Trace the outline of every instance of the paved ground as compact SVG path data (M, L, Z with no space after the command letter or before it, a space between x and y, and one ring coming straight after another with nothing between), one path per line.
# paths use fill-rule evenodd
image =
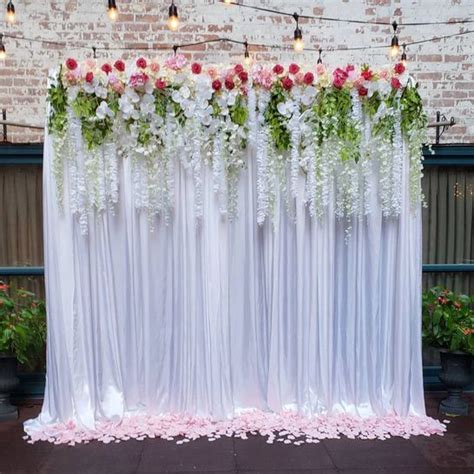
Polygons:
M129 441L107 446L97 442L76 447L54 446L47 443L27 444L22 438L21 421L36 415L40 408L38 404L30 404L21 407L21 420L14 422L0 424L0 473L62 473L102 473L106 474L123 473L195 472L240 473L314 473L318 474L341 473L381 473L414 474L436 473L449 474L474 474L474 395L470 395L471 416L453 419L444 437L414 437L409 440L393 439L382 441L341 439L324 441L319 444L295 446L277 443L272 445L267 444L264 438L255 436L246 441L238 439L226 438L211 443L206 440L198 440L182 446L162 440ZM427 409L433 417L436 413L439 395L427 394Z

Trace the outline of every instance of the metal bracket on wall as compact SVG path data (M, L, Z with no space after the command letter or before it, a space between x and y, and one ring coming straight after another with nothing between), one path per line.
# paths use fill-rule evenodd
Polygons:
M6 109L2 109L2 118L0 121L0 125L2 125L2 136L3 134L2 141L4 143L8 143L7 128L7 126L10 126L23 128L27 128L39 130L44 130L43 126L28 124L20 123L9 121L7 121L7 113Z
M436 133L435 144L440 144L440 139L444 132L450 127L456 124L454 117L452 117L448 120L444 114L442 116L440 111L436 111L436 122L428 124L428 128L436 128Z

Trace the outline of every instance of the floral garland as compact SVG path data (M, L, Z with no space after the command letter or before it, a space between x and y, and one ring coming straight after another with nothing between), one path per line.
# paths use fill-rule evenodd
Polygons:
M404 156L408 155L410 198L414 210L422 200L420 180L422 170L421 147L425 141L427 121L417 89L401 62L376 71L367 65L357 68L351 65L329 72L323 64L304 70L298 64L268 66L259 65L247 69L242 65L204 68L200 63L189 64L183 55L174 55L162 63L141 57L129 64L121 60L101 64L89 59L80 64L73 58L68 59L50 81L48 129L54 140L53 171L56 177L58 200L62 206L65 174L69 173L69 200L86 233L89 212L113 208L118 200L118 174L124 158L130 158L135 208L147 211L150 217L160 216L167 222L173 209L173 182L176 157L193 176L195 191L195 216L199 220L202 215L202 166L210 166L221 212L232 218L237 212L237 185L240 171L248 165L247 156L255 156L257 191L257 219L260 224L273 215L278 197L283 197L290 211L294 199L301 197L307 203L311 216L322 217L334 193L335 214L341 218L361 217L371 211L371 175L376 169L379 177L379 203L385 217L400 214ZM303 195L299 192L301 176L305 181ZM70 153L74 149L83 153Z

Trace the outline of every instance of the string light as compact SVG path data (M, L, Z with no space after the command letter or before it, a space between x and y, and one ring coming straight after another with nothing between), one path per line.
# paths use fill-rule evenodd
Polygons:
M118 9L116 4L116 0L108 0L108 15L111 21L115 22L118 18Z
M401 61L406 68L407 63L406 46L405 42L402 46L402 50Z
M0 33L0 60L5 60L6 58L6 50L5 46L3 42L3 37L4 35Z
M300 52L304 49L304 44L303 40L302 31L299 27L299 17L297 13L294 13L293 16L296 22L296 28L294 32L294 41L293 46L295 51Z
M6 15L7 17L7 21L10 23L14 23L15 21L15 7L12 1L13 0L9 0L7 6L7 11Z
M318 57L317 64L322 64L323 60L322 62L322 51L321 47L318 51L319 55L318 53Z
M168 20L167 25L168 23L168 27L171 31L175 31L178 29L179 25L178 10L175 4L174 5L174 0L172 0L172 2L169 8L169 13Z
M244 42L245 51L244 54L244 63L248 66L250 66L252 62L252 59L249 52L248 47L248 43L246 39Z
M398 25L396 21L393 21L392 25L393 31L394 33L391 41L390 54L392 58L395 58L399 53L400 47L399 49L399 44L398 37L396 33Z

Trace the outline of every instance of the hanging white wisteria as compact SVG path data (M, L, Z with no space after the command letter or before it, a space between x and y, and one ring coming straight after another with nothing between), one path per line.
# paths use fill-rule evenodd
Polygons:
M205 68L198 63L188 64L182 55L174 55L162 64L142 58L127 65L121 60L100 65L90 59L81 64L69 58L51 78L49 90L50 111L48 128L54 142L53 172L56 178L58 203L64 205L64 180L68 180L70 212L78 216L83 232L87 232L89 216L113 209L119 200L119 173L127 159L131 170L134 207L137 212L147 212L153 224L158 217L169 223L174 207L174 181L176 166L181 166L191 175L194 187L194 214L198 223L203 217L203 183L205 167L210 168L220 213L230 219L237 217L239 178L243 169L251 165L255 170L257 220L260 225L274 216L280 198L291 214L295 200L304 200L311 216L321 219L333 198L332 210L339 219L361 218L370 213L375 201L385 217L398 216L401 210L404 166L406 162L412 208L415 212L422 200L420 181L422 169L421 148L426 138L426 119L416 87L401 62L376 71L365 65L358 69L351 65L328 72L322 64L305 70L293 63L289 67L256 65L247 70L241 65ZM374 173L379 182L374 186Z

